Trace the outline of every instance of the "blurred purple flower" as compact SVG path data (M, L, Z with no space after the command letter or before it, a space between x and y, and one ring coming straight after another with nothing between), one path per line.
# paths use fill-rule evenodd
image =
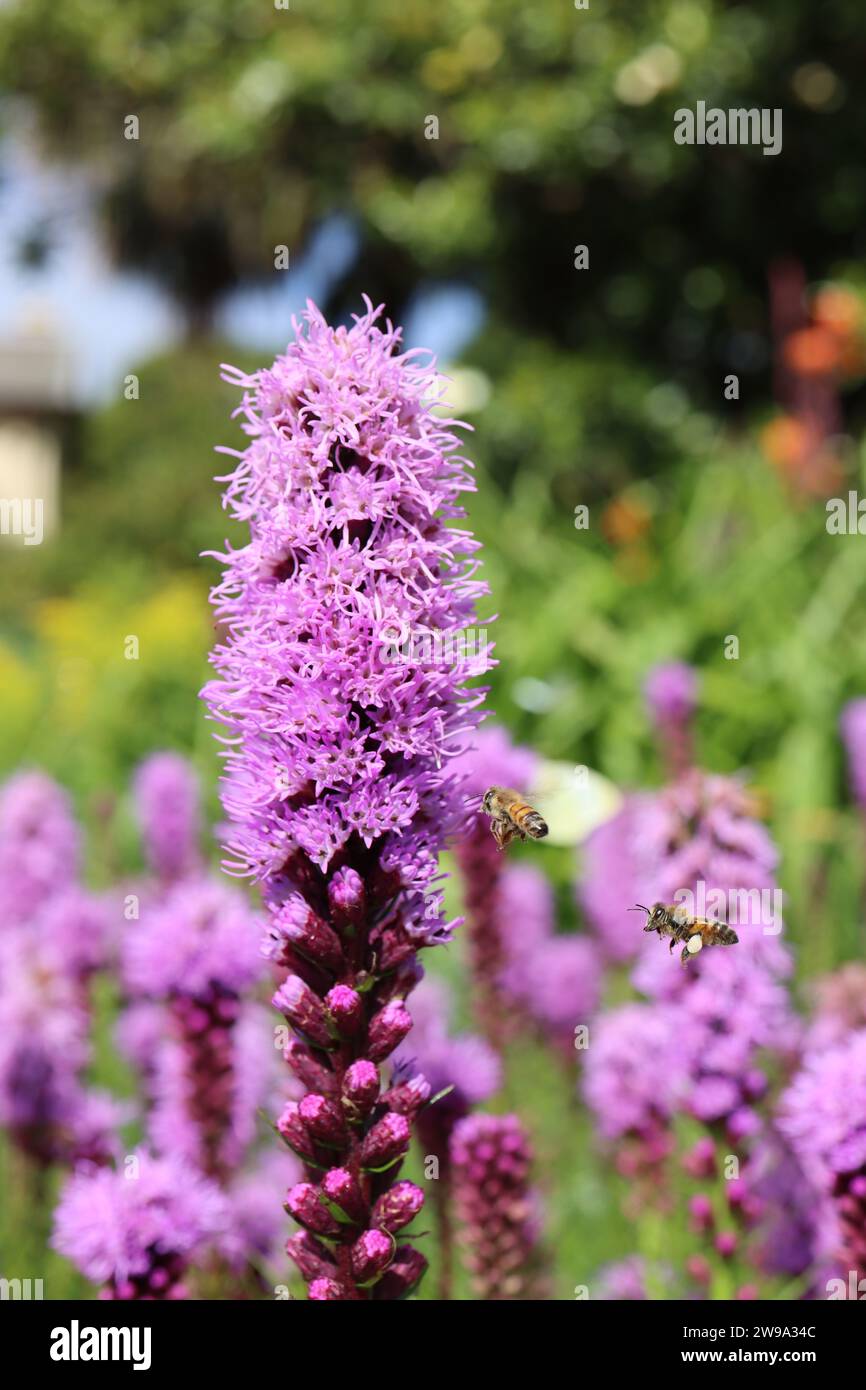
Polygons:
M854 960L834 972L815 981L811 991L814 998L814 1010L804 1042L804 1051L808 1053L844 1041L851 1032L866 1028L866 965Z
M601 962L594 943L577 935L555 935L524 954L517 952L507 963L502 978L505 991L566 1058L574 1060L575 1028L587 1024L598 1008L601 989Z
M808 1180L829 1205L833 1219L824 1223L821 1235L823 1255L837 1259L843 1271L857 1270L858 1279L866 1276L866 1030L859 1030L842 1042L810 1055L779 1102L778 1127L790 1143Z
M634 1003L623 1005L601 1014L591 1029L591 1046L587 1050L583 1083L584 1098L597 1119L600 1134L606 1139L619 1139L630 1135L652 1146L667 1125L686 1090L688 1078L688 1056L681 1043L674 1010L663 1004Z
M123 1172L107 1168L79 1170L66 1181L56 1210L52 1246L73 1262L90 1281L104 1286L100 1296L111 1299L178 1299L189 1294L182 1280L190 1264L228 1228L227 1202L213 1183L171 1158L156 1159L142 1149L127 1158Z
M455 1036L449 1033L449 1020L452 1006L449 992L444 982L426 977L413 994L410 1008L413 1021L412 1032L393 1055L393 1061L402 1076L421 1073L427 1081L434 1095L446 1087L453 1088L447 1097L425 1112L432 1123L446 1111L458 1118L473 1106L489 1099L501 1085L502 1069L499 1057L483 1039L467 1034Z
M157 1063L159 1046L167 1035L168 1024L165 1007L162 1003L146 998L138 998L128 1003L118 1016L114 1031L115 1040L122 1055L142 1076L149 1089Z
M418 981L417 949L447 940L454 925L443 918L438 856L446 838L466 825L462 789L447 767L478 722L483 692L464 685L477 670L476 654L443 662L405 659L405 638L466 631L485 588L474 576L478 543L460 525L459 497L472 483L450 422L430 407L442 395L435 371L398 352L399 331L378 328L370 301L352 328L331 329L312 304L286 353L253 377L226 368L226 378L245 388L241 411L250 441L226 487L225 503L250 529L249 545L221 556L227 571L212 596L224 638L212 655L218 674L202 694L231 737L221 798L231 825L231 870L260 880L272 919L264 940L267 956L290 972L273 999L299 1036L285 1057L311 1092L281 1119L281 1131L294 1148L322 1159L311 1180L293 1187L288 1208L312 1233L337 1225L336 1273L314 1273L306 1244L289 1246L317 1299L393 1299L408 1293L423 1272L424 1258L382 1239L371 1224L374 1204L392 1185L409 1141L409 1123L359 1068L377 1069L403 1038L409 1020L402 1003ZM328 1167L357 1173L362 1202L348 1226L332 1222L320 1183Z
M30 920L33 933L54 945L63 968L71 977L83 983L96 971L107 966L112 946L111 916L107 899L88 892L78 886L69 886L45 900Z
M792 1058L800 1037L800 1025L792 1010L786 985L732 950L726 956L718 947L719 962L710 961L681 991L674 1004L679 1035L689 1040L688 1053L689 1082L682 1101L688 1111L708 1124L725 1123L732 1141L756 1133L760 1125L753 1104L764 1095L768 1082L760 1063L763 1053Z
M697 674L693 668L683 663L674 662L657 666L650 671L645 681L644 693L648 709L660 738L662 749L669 775L674 778L683 774L693 761L691 724L697 700Z
M282 1253L285 1236L285 1220L281 1205L287 1190L301 1179L302 1167L294 1155L284 1150L270 1148L254 1157L250 1166L233 1179L226 1193L228 1211L227 1226L217 1243L219 1251L231 1269L241 1273L250 1262L257 1267L263 1262L272 1266Z
M0 914L4 923L29 920L46 899L71 885L77 876L79 864L80 836L68 796L59 785L41 772L25 771L14 775L0 790Z
M17 925L0 934L0 1123L9 1130L14 1142L35 1161L43 1165L56 1161L70 1161L75 1155L75 1121L84 1096L82 1074L90 1058L89 1019L77 980L68 973L54 943L34 935L28 926Z
M497 726L485 726L476 732L471 747L461 756L460 767L466 777L466 791L472 803L472 810L480 815L480 802L485 791L494 784L525 791L535 774L538 764L538 757L531 749L514 745L505 729Z
M647 1301L649 1297L646 1286L646 1271L644 1258L635 1254L602 1267L597 1274L598 1290L595 1296L601 1301Z
M591 832L584 844L582 874L578 889L578 901L589 923L597 935L606 957L613 962L629 961L636 955L641 944L641 935L635 928L636 918L627 915L645 888L645 872L640 853L640 824L650 797L632 795L627 797L618 813Z
M133 991L163 1004L171 1044L160 1048L150 1079L154 1102L152 1134L161 1151L181 1154L223 1184L237 1168L252 1137L255 1109L266 1098L260 1089L244 1090L241 1077L267 1078L267 1070L255 1057L263 1054L264 1032L254 1030L252 1038L242 1025L242 994L261 978L264 966L257 948L257 918L241 893L214 880L188 880L174 887L130 932L125 943L125 976Z
M243 894L216 879L204 878L182 882L170 891L159 903L142 914L140 922L128 933L124 946L124 975L132 992L158 999L177 993L195 998L204 997L215 987L239 995L263 975L258 943L262 922Z
M501 933L506 959L512 960L541 946L552 936L555 925L555 905L552 885L544 873L531 864L516 863L504 866L500 881L500 900L504 907Z
M278 1060L267 1013L256 1003L236 1003L228 1017L223 1009L215 1019L212 1010L201 1010L208 1023L191 1034L187 1010L178 1011L176 1000L164 1017L172 1032L159 1041L151 1085L153 1103L148 1132L157 1151L174 1155L224 1183L241 1168L255 1137L257 1112L275 1096L275 1073ZM186 1009L197 1012L202 1004L192 1001Z
M502 892L506 874L510 873L490 831L489 820L480 810L482 795L492 785L503 785L524 791L537 765L537 758L530 750L514 746L504 730L496 727L477 731L472 747L459 760L458 767L465 775L471 818L469 831L454 847L463 882L467 922L467 946L473 985L473 1001L484 1036L500 1052L509 1033L508 1008L500 985L507 958L504 936L507 923L514 920ZM528 881L509 879L509 886L517 889L519 907L521 893L526 894ZM538 893L529 911L538 909Z
M655 666L645 678L644 693L651 716L658 722L686 722L694 712L697 694L697 676L694 668L683 663L675 662Z
M866 811L866 698L859 698L850 702L844 707L840 720L840 731L847 755L849 776L852 792L861 809Z
M140 764L135 775L133 787L136 814L141 830L146 857L151 870L159 881L168 883L196 872L200 866L199 840L200 836L199 791L196 775L190 763L179 754L167 751L153 754Z
M698 974L729 970L732 956L741 964L764 969L776 978L786 978L792 971L792 959L781 938L783 926L775 877L778 853L767 830L754 817L750 797L738 780L695 771L656 795L643 799L635 815L635 860L644 904L680 902L687 893L697 915L716 917L715 900L725 903L720 918L738 931L739 944L731 948L717 947L701 952L684 970L654 933L642 935L638 914L629 919L642 947L633 980L640 989L653 996L677 996Z
M749 1195L759 1203L755 1257L759 1268L769 1275L798 1276L812 1266L817 1254L818 1223L816 1215L822 1204L822 1195L812 1187L795 1155L779 1133L772 1128L759 1141L746 1169L745 1181Z

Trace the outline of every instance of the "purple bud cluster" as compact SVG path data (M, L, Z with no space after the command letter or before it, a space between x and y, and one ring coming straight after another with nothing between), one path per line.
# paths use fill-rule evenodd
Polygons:
M538 1202L530 1184L532 1157L528 1139L517 1115L473 1115L461 1121L454 1131L451 1153L454 1173L455 1202L460 1226L460 1239L477 1294L485 1300L521 1300L540 1296L541 1280L540 1239L541 1235Z

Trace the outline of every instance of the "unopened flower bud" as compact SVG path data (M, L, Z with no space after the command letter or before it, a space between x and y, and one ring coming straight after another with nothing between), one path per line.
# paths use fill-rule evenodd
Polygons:
M374 1016L370 1023L368 1034L369 1041L367 1051L370 1058L374 1061L381 1061L389 1056L408 1034L412 1026L412 1019L401 999L394 999Z
M302 1182L291 1188L287 1195L285 1209L299 1224L314 1234L327 1237L334 1237L340 1234L340 1226L320 1199L318 1190L312 1183Z
M339 930L356 929L363 923L366 913L366 895L363 881L357 871L349 867L342 867L333 875L328 884L328 900L332 917Z
M289 964L291 958L285 960L283 952L286 945L328 971L337 972L342 968L344 961L342 946L337 935L298 894L294 894L271 914L262 950L264 955L278 964Z
M709 1137L705 1137L698 1140L686 1154L683 1159L683 1166L686 1172L696 1178L712 1178L715 1174L716 1166L715 1142Z
M356 1035L364 1020L364 1005L360 994L346 985L336 985L326 996L325 1003L335 1028L341 1038L350 1038Z
M380 1078L378 1068L368 1059L359 1059L348 1067L343 1080L343 1104L351 1118L360 1117L368 1113L373 1107L378 1099L380 1090Z
M350 1255L352 1272L355 1279L362 1285L368 1284L386 1269L392 1258L395 1246L393 1238L385 1232L374 1228L365 1231L351 1248Z
M347 1168L335 1168L328 1171L322 1182L322 1190L332 1203L354 1223L359 1224L367 1221L369 1210L368 1204L365 1199L359 1182Z
M397 1247L393 1260L375 1288L374 1296L378 1299L394 1300L406 1297L416 1287L426 1270L428 1263L425 1257L412 1245Z
M284 1059L307 1088L328 1095L336 1095L338 1090L337 1077L314 1054L310 1048L292 1035L283 1050Z
M287 1019L290 1023L317 1044L323 1047L331 1047L333 1042L327 1023L327 1017L322 1002L308 985L296 975L289 975L273 997L272 1003Z
M411 1119L430 1098L432 1089L425 1077L419 1073L407 1081L399 1082L388 1090L383 1099L390 1109Z
M708 1231L714 1225L714 1215L711 1200L704 1194L696 1194L690 1198L688 1203L691 1221L692 1229L698 1232Z
M349 1301L349 1296L343 1285L331 1278L319 1278L313 1280L309 1286L308 1296L311 1301Z
M310 1133L301 1116L298 1105L294 1100L286 1103L276 1123L277 1131L291 1149L303 1159L312 1162L316 1162L316 1152Z
M286 1243L286 1251L308 1283L318 1277L328 1278L336 1272L336 1265L327 1247L323 1245L306 1229L293 1233Z
M383 1169L405 1155L409 1147L410 1135L409 1123L404 1116L389 1112L373 1126L364 1139L361 1148L361 1162L363 1167L374 1170Z
M347 1134L343 1116L337 1103L320 1094L312 1093L303 1097L299 1106L299 1112L311 1135L316 1139L328 1145L341 1145L346 1142Z
M414 957L417 946L405 932L396 928L390 928L383 932L376 942L376 952L378 971L383 974L393 970L407 959Z
M688 1258L686 1264L687 1273L692 1280L703 1287L709 1286L712 1279L712 1269L705 1257L701 1255L693 1255Z
M399 1231L410 1223L421 1209L424 1203L424 1192L415 1184L409 1181L400 1181L381 1195L374 1205L371 1221L373 1225L391 1233Z

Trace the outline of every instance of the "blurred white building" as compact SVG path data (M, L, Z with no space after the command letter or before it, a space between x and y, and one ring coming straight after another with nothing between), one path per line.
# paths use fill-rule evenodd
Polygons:
M73 393L73 356L49 315L40 309L25 314L16 329L0 339L0 544L31 545L40 543L58 530L61 482L65 447L78 412Z

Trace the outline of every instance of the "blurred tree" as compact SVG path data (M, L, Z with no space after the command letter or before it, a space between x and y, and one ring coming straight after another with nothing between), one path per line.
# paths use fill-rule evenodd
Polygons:
M717 371L766 372L765 298L768 265L783 252L798 258L813 279L862 250L866 189L858 167L866 139L866 106L856 99L866 40L860 0L766 0L759 8L713 0L615 0L580 11L566 1L531 6L516 0L296 0L286 9L256 0L31 0L11 0L0 13L0 81L34 106L47 148L85 160L97 173L117 257L150 270L175 291L195 328L206 326L215 299L240 278L274 275L274 246L300 248L311 222L338 208L361 219L365 247L359 265L328 310L356 301L361 284L399 316L420 277L464 275L485 290L493 317L573 347L604 344L631 357L668 364L716 406L722 398ZM756 148L678 146L673 139L674 111L697 102L784 109L783 150L773 158ZM574 246L589 245L589 270L574 269ZM124 138L124 120L137 115L139 139Z

